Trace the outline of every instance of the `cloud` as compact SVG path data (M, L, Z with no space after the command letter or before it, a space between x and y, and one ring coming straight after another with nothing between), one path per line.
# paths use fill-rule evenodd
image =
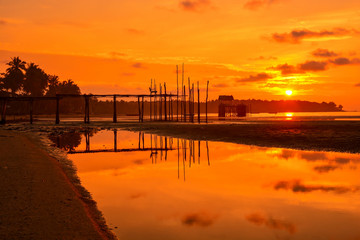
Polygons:
M136 68L140 68L138 69L142 68L145 68L142 63L138 62L135 63L131 65L133 66L131 67Z
M342 158L338 157L336 159L335 157L335 162L338 164L346 164L350 163L350 159L346 158Z
M224 88L229 87L229 84L225 83L221 83L217 84L213 84L212 86L216 88Z
M299 180L294 180L292 181L280 181L275 184L274 187L275 190L290 190L294 192L295 193L307 193L315 191L329 192L333 192L338 194L342 194L350 192L355 192L360 190L360 187L351 187L339 186L335 186L327 185L329 186L321 185L308 185L304 184Z
M331 38L338 37L342 37L352 35L358 32L354 30L350 30L342 28L336 28L332 30L314 31L313 31L306 29L298 30L294 30L289 33L276 33L272 34L272 39L277 42L282 43L290 43L295 44L299 43L304 40L309 39L329 38L330 36Z
M314 170L320 173L327 173L331 171L333 171L339 168L338 166L329 165L325 165L323 166L318 166L314 167Z
M254 11L258 10L263 7L272 5L273 4L283 1L281 0L249 0L244 4L244 8L250 10Z
M144 31L132 28L128 28L124 30L126 31L126 32L130 34L137 35L143 35L145 32Z
M320 48L312 52L312 55L316 57L327 57L325 58L334 57L338 57L336 56L340 55L332 51L326 50L328 49L322 49Z
M120 75L127 77L134 76L135 74L136 73L131 73L125 72Z
M272 217L267 217L257 213L252 213L254 214L247 215L245 218L250 222L254 224L259 226L264 225L269 228L279 230L283 230L287 231L292 234L294 234L296 231L296 226L292 223L291 222L279 219L276 219Z
M4 25L8 23L6 20L2 19L0 19L0 25Z
M358 84L355 84L355 87L360 87L360 83L356 83Z
M130 199L137 199L141 198L146 197L146 194L144 193L137 193L130 195Z
M210 6L211 5L211 1L209 0L181 0L179 4L181 9L185 10L186 11L190 11L197 12L204 9L205 8Z
M253 58L249 58L249 60L255 60L253 61L262 60L277 60L278 58L277 57L269 56L270 57L258 56L260 57Z
M118 52L112 51L114 52L109 52L110 57L114 58L125 57L126 55L126 54Z
M300 70L309 71L322 71L326 70L327 66L328 63L323 61L307 61L304 63L299 65L298 67Z
M329 61L332 63L336 65L351 65L360 64L360 60L359 58L355 58L351 59L343 57L342 57Z
M326 154L324 153L320 153L312 152L314 153L308 152L309 153L303 152L305 153L301 153L300 156L303 159L309 161L310 161L327 160L328 158Z
M194 226L207 227L213 224L214 222L217 218L217 216L208 214L209 213L202 212L198 212L200 213L193 213L185 215L181 220L182 224L189 226Z
M255 82L260 82L265 81L274 77L266 73L260 73L254 76L252 75L248 76L250 77L244 78L239 78L235 80L238 82L244 83Z
M282 71L280 72L284 75L295 74L305 73L305 71L297 68L296 66L290 65L289 66L286 62L286 64L279 65L275 67L270 68L276 70Z

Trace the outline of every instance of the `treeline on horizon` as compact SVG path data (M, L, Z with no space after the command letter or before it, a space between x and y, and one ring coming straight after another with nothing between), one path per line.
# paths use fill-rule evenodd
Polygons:
M7 68L4 73L0 73L0 97L17 97L22 96L39 97L44 96L49 97L53 97L57 94L71 94L80 95L81 91L78 85L70 79L64 81L60 81L58 76L48 74L35 63L27 63L18 57L13 57L7 64ZM248 106L250 112L255 113L266 112L264 113L287 112L323 112L342 111L344 106L338 106L333 102L326 103L326 102L319 103L306 101L292 100L275 100L271 101L263 100L249 99L247 100L235 100L233 104L244 104ZM60 109L60 113L65 114L84 114L84 100L80 98L66 98L61 100ZM110 100L105 100L92 98L90 104L90 114L112 114L113 110L113 102ZM138 114L138 104L137 99L130 99L126 101L120 99L117 103L117 112L120 115L133 114ZM34 114L55 114L55 100L49 100L47 101L37 101L34 105ZM18 101L12 101L8 103L8 114L21 115L29 113L29 103ZM218 113L219 100L213 100L208 102L208 113ZM145 114L149 114L150 107L149 102L145 101ZM203 101L200 105L201 113L205 113L205 104ZM173 101L172 109L175 116L177 104ZM195 113L198 113L197 106L195 103Z

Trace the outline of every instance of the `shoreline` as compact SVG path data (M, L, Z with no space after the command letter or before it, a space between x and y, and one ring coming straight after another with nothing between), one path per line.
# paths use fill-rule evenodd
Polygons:
M0 209L2 213L0 217L0 238L9 239L22 239L26 238L37 239L117 239L107 226L102 215L91 196L81 184L72 162L62 155L59 149L53 149L44 142L40 135L26 133L21 135L17 132L9 131L0 129L0 150L1 154L0 169L0 188L2 192L0 199Z
M73 131L80 128L83 132L87 129L109 130L114 129L121 129L131 131L141 131L149 133L174 137L205 141L216 141L258 146L263 147L268 147L287 148L300 150L325 151L356 153L360 153L360 148L358 144L360 141L360 121L354 121L348 120L346 121L245 121L237 123L211 123L207 124L170 122L146 122L142 123L134 122L121 122L115 123L99 121L86 124L79 122L64 122L58 125L46 123L38 123L31 125L26 123L20 124L11 124L0 127L0 128L25 132L61 133L69 130Z

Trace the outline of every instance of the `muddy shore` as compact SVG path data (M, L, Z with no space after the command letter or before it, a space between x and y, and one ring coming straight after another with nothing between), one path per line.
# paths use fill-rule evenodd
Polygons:
M51 156L48 151L41 146L41 142L33 135L0 129L0 213L0 239L115 239L114 235L108 230L102 217L90 195L82 188L70 163L64 162Z

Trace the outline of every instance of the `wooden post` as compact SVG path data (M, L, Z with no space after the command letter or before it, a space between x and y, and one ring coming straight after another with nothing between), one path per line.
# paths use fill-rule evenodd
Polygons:
M88 124L89 122L90 124L90 116L89 118L90 113L89 100L89 96L87 95L85 95L85 112L84 123Z
M185 90L184 85L184 62L182 65L182 83L181 87L182 91L182 96L181 111L181 116L186 115L186 112L183 107L184 103L183 101L184 101ZM186 121L186 119L183 120Z
M207 81L206 96L206 123L208 123L208 89L209 81Z
M160 99L159 114L159 119L161 122L162 118L162 96L163 98L162 93L162 85L161 84L159 85L160 91Z
M184 121L185 123L186 121L186 95L185 97L186 93L185 84L183 87L183 94L184 92L183 97L183 104L184 102L183 107Z
M113 96L113 102L114 100L113 107L114 109L113 112L114 110L113 115L113 123L117 123L117 116L116 101L116 95Z
M142 110L141 113L142 111L141 121L144 122L144 96L142 96Z
M167 107L166 92L166 83L164 83L164 120L167 121Z
M30 107L29 105L30 109L30 124L33 124L33 99L31 99L29 103Z
M176 110L177 108L177 121L179 121L179 115L178 117L179 113L179 110L178 112L179 108L179 91L178 76L178 64L176 67L177 81L177 102L176 100L177 104L176 106L177 106Z
M188 77L188 88L189 92L188 90L189 94L188 96L189 104L189 122L191 122L192 111L191 106L191 94L192 96L191 90L190 77Z
M59 107L60 97L58 96L56 96L56 124L59 124L60 122Z
M192 83L192 122L194 122L195 110L195 96L194 87L194 83Z
M152 121L152 90L153 92L152 87L152 79L151 79L150 94L149 105L150 115L149 113L150 121Z
M141 115L140 102L140 98L138 95L138 110L139 122L141 122Z
M199 84L199 80L197 83L198 97L198 123L200 123L200 112L201 114L200 107L200 93Z
M7 100L6 97L3 101L2 107L1 118L1 124L6 124L6 112L7 104Z

